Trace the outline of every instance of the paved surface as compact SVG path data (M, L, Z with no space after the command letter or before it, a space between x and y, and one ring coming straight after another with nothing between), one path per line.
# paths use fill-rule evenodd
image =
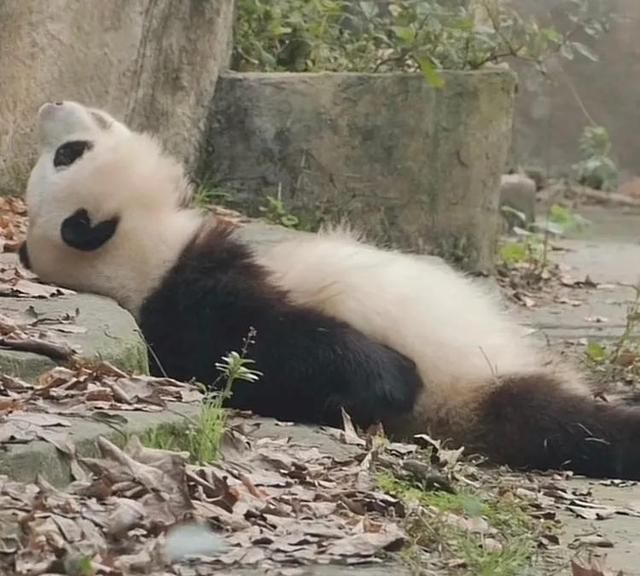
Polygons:
M552 258L568 267L572 278L583 279L587 276L601 285L598 289L573 291L573 296L583 301L582 305L555 304L520 312L526 320L541 331L551 342L584 339L604 340L618 338L624 326L628 306L634 295L634 290L614 285L618 283L636 284L640 281L640 214L591 208L580 213L594 222L591 229L559 243L568 252L555 252ZM598 534L613 544L612 548L600 548L599 555L606 555L608 567L613 571L622 570L625 576L640 576L640 517L616 515L606 520L590 521L577 518L569 512L560 515L564 525L561 543L566 547L577 537L589 534ZM600 504L618 506L640 504L640 485L621 487L606 486L601 483L575 478L568 483L570 487L591 489L593 496ZM597 316L607 321L600 323L594 321Z

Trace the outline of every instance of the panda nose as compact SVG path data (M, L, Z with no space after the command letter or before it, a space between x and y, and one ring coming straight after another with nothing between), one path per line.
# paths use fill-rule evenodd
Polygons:
M23 241L18 251L19 259L24 268L31 271L31 264L27 247L26 241Z

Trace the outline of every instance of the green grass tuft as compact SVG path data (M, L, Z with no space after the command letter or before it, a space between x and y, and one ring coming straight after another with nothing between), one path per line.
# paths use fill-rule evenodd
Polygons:
M437 491L426 491L408 481L397 478L391 472L383 471L377 477L377 485L383 491L403 501L412 512L407 515L405 528L412 542L403 554L403 559L418 573L424 556L440 555L447 560L459 559L461 566L450 573L471 574L475 576L519 576L531 563L536 551L537 537L541 526L527 514L525 504L508 493L502 496L498 496L466 488L455 494ZM469 529L474 523L473 519L483 519L494 532L475 532ZM450 513L469 524L465 527L450 520ZM499 543L499 549L485 545L489 539Z

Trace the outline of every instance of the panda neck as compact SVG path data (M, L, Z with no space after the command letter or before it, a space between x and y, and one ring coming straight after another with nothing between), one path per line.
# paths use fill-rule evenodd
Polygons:
M112 296L137 319L144 300L157 289L160 283L176 262L185 248L203 226L204 220L200 213L193 211L185 211L177 214L171 214L137 230L135 238L124 236L118 249L112 256L117 261L126 261L127 265L119 270L123 271L106 280L111 286ZM112 269L119 268L107 266Z

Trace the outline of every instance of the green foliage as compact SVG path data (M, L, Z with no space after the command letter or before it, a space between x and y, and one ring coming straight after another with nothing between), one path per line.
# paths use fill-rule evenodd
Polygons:
M232 197L230 193L224 189L206 184L201 184L196 190L193 196L193 205L199 208L206 208L213 204L220 206L224 206L232 200Z
M600 364L606 361L608 356L607 351L604 345L598 342L593 341L588 343L585 352L589 361L595 364Z
M64 568L64 574L71 576L94 576L96 573L91 557L82 555L75 556L67 551L63 562Z
M588 220L576 213L572 212L567 208L558 204L553 204L549 209L545 219L534 223L534 229L543 232L547 232L559 236L566 234L571 231L584 228L590 224Z
M561 236L572 230L588 225L588 220L564 207L558 204L553 204L549 209L544 219L536 221L531 226L527 226L525 215L518 211L504 206L502 210L520 221L522 227L515 227L514 229L518 235L518 239L503 243L499 249L498 256L500 263L509 267L526 265L537 273L541 273L550 265L547 258L549 235Z
M618 169L616 163L611 157L611 143L607 130L601 126L589 126L584 129L579 142L579 147L582 159L574 167L578 182L595 189L611 191L617 187L618 179Z
M528 237L527 239L510 242L503 244L499 250L499 259L506 265L511 266L529 261L538 260L540 256L540 243L537 237Z
M596 57L587 46L572 39L577 30L585 31L590 37L597 37L607 29L609 14L601 6L604 0L564 0L570 30L564 34L554 28L541 26L533 19L522 16L504 0L282 0L239 0L235 33L236 43L231 67L238 70L285 71L301 72L318 70L372 72L395 71L421 71L431 85L442 86L443 80L437 70L475 70L489 64L497 64L509 58L523 59L542 67L546 58L554 52L572 60L577 55L594 61Z

